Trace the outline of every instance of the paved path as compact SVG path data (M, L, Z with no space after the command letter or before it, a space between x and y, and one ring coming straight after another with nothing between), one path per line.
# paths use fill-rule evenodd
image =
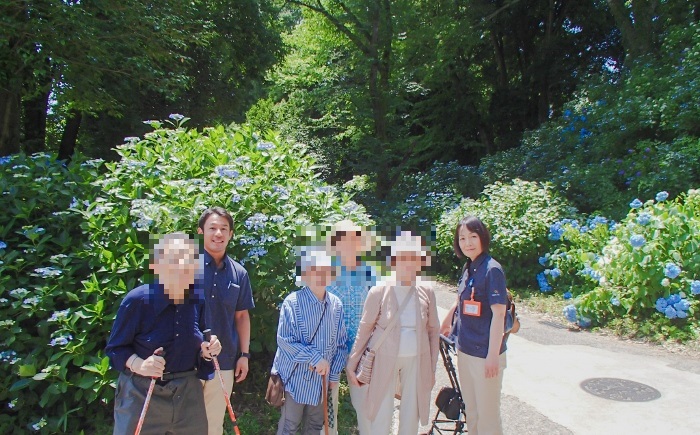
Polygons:
M586 332L575 332L568 329L565 324L548 320L534 313L520 311L522 326L520 332L509 339L508 366L505 373L502 402L502 412L505 434L574 434L581 435L630 434L700 434L700 357L674 354L657 347L633 343ZM647 402L621 402L595 396L583 390L580 383L590 378L616 378L637 382L657 389L661 397ZM442 286L436 294L441 318L456 296L451 288ZM442 386L450 384L440 360L436 385L433 392L431 417L435 415L434 397ZM428 432L430 426L421 427L421 433Z

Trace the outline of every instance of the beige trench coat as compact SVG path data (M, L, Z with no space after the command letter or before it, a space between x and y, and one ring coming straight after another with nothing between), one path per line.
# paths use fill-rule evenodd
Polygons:
M435 382L435 373L439 349L439 323L435 295L431 286L421 284L415 288L418 303L416 327L418 359L418 404L419 418L422 425L427 425L429 416L431 391ZM357 336L347 364L347 370L355 371L364 350L378 340L388 325L398 313L399 307L398 299L392 285L379 285L370 289L365 304ZM400 332L400 319L393 328L376 353L371 380L366 391L367 396L364 404L366 415L373 422L382 401L387 393L391 376L394 371L399 348Z

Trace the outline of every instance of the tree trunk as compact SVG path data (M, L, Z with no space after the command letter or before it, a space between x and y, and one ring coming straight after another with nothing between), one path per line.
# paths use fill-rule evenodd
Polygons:
M19 92L14 92L0 87L0 156L4 156L20 152L20 96Z
M70 161L74 153L78 134L82 118L82 112L71 110L67 119L66 120L66 124L60 144L58 155L58 160L62 160L68 162Z
M626 56L633 59L645 54L656 54L658 50L657 41L657 26L654 21L659 4L658 0L635 0L631 1L631 9L627 7L627 0L607 0L612 15L621 32L623 44L625 48Z
M46 121L50 91L47 90L39 95L32 99L27 99L22 103L24 111L24 139L22 144L25 151L28 154L44 151L46 147Z

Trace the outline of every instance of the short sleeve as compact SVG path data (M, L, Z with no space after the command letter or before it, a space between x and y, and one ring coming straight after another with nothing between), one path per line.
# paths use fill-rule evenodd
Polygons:
M236 306L236 311L241 311L253 309L255 307L249 275L246 270L239 266L235 271L238 276L238 282L240 289ZM235 267L232 260L231 265Z
M507 305L508 300L507 295L507 290L505 276L503 270L499 267L489 267L486 273L485 282L486 290L488 297L489 305L500 304Z

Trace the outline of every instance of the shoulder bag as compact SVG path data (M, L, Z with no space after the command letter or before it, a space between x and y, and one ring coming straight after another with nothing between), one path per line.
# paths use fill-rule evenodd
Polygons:
M397 313L392 320L383 333L371 349L369 347L365 349L361 357L355 372L357 379L360 384L368 384L370 381L372 376L372 372L376 351L387 337L389 331L391 331L397 322L403 310L404 310L415 291L415 287L414 285L407 295Z
M268 381L265 397L266 402L271 405L278 408L284 405L285 399L285 390L284 383L278 373L272 372ZM325 315L327 304L324 304L324 310L317 326L309 342L312 343ZM292 375L296 369L296 365L292 371L292 372Z

